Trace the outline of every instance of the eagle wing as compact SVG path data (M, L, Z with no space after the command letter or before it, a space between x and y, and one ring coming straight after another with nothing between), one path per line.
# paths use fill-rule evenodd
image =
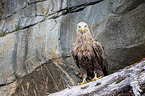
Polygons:
M78 58L78 56L74 54L73 50L72 53L72 55L76 64L78 68L80 68Z
M108 71L107 68L108 70L107 66L106 55L104 51L104 49L100 43L96 41L94 41L93 43L93 47L92 45L95 55L96 59L97 57L98 62L102 69L105 76L108 75Z

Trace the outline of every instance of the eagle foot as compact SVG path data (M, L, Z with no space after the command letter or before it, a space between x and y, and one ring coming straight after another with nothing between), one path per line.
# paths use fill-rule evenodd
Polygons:
M91 80L94 81L95 81L103 77L101 76L97 78L97 74L95 74L95 77Z
M83 85L83 84L87 83L86 78L83 78L83 82L79 84L78 82L78 85Z
M78 85L82 85L88 82L81 82L83 83L78 83Z

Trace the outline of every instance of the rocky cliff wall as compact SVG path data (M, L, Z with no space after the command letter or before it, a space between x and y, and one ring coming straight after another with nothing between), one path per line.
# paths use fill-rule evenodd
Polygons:
M80 21L84 21L88 24L94 38L101 42L105 49L107 56L109 64L109 72L111 73L116 71L128 65L138 61L145 56L145 23L145 5L144 0L105 0L99 3L95 0L29 0L21 0L0 0L2 7L0 7L0 70L0 80L1 90L0 94L9 94L10 92L5 90L11 90L15 85L15 81L20 78L32 72L35 68L39 66L48 60L52 58L51 52L58 54L69 55L71 51L71 47L76 38L76 26ZM66 60L70 62L71 66L75 66L75 64L69 61L73 61L71 57Z
M138 1L132 0L134 1L124 0L119 1L113 0L109 1L104 1L96 5L93 5L86 8L82 11L77 13L73 13L68 15L62 20L60 33L61 35L61 46L62 50L66 50L64 51L65 53L63 54L69 54L71 50L72 43L76 40L76 26L79 22L83 21L87 22L91 30L94 37L97 40L103 45L106 52L109 64L109 67L110 73L117 71L117 70L137 61L145 56L145 49L144 51L145 43L145 31L144 20L145 14L144 4Z

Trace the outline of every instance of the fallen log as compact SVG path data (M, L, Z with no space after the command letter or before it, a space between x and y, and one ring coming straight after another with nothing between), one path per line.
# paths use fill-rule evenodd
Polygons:
M46 94L49 96L81 96L85 95L94 96L109 96L111 95L116 96L121 95L134 96L140 96L144 94L145 92L145 61L143 61L137 64L132 66L128 66L125 68L119 71L104 77L95 81L90 82L82 85L72 86L70 86L70 87L58 92L50 94Z

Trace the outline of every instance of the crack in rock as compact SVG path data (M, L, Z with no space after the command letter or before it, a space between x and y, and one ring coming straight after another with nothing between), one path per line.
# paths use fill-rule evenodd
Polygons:
M105 1L103 0L99 0L97 1L91 2L78 5L70 7L67 7L63 9L59 9L61 10L55 12L51 14L45 15L43 20L42 18L42 20L32 24L26 26L21 28L19 27L18 27L11 31L6 30L2 33L0 33L0 37L2 37L6 35L14 32L17 31L29 28L33 26L46 20L53 19L55 19L63 15L65 15L71 13L78 12L83 10L88 6L96 4L102 1Z

